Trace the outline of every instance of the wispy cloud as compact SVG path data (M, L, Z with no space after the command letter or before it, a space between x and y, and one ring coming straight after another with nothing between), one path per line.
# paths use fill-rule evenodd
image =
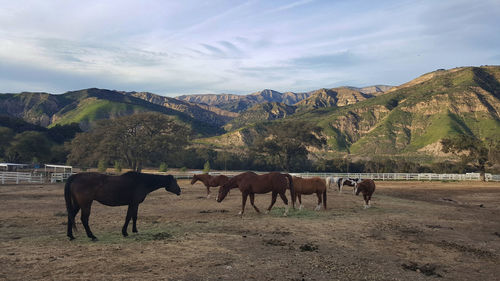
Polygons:
M356 86L375 84L401 84L428 71L464 65L500 64L498 26L500 26L500 2L492 0L399 1L395 0L375 1L364 0L342 1L314 0L278 1L250 0L244 1L222 0L202 2L196 0L172 1L150 0L138 2L133 0L87 1L0 1L0 92L13 92L26 90L59 92L88 87L97 87L149 91L170 95L209 92L228 92L243 93L268 88L284 91L301 91L324 87L340 86L346 83Z
M312 2L315 0L300 0L298 1L297 1L284 5L266 11L266 13L273 13L283 11L290 9L307 4Z

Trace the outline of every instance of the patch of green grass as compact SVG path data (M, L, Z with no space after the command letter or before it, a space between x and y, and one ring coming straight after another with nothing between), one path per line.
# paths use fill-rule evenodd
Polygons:
M126 115L131 112L137 112L146 111L146 109L136 105L115 102L104 100L87 99L82 101L76 109L68 112L67 114L63 115L61 119L58 120L50 126L55 126L56 124L65 125L63 124L77 123L84 122L82 121L91 122L100 119L107 118L111 116L117 116Z
M154 226L147 228L141 228L138 233L133 233L129 228L129 236L124 238L121 233L121 229L103 232L104 231L96 232L94 230L94 235L98 237L98 241L92 242L86 235L84 229L74 234L76 238L74 242L87 244L88 243L116 244L137 243L156 241L171 241L182 235L183 231L179 227L175 226L161 225L163 226Z

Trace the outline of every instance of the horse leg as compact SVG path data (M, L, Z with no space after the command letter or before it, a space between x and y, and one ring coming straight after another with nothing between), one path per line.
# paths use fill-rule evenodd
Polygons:
M242 209L239 213L239 214L242 218L244 211L245 207L247 198L249 194L247 192L243 192L242 195Z
M135 205L133 211L132 215L133 225L132 231L135 233L137 233L138 232L136 224L137 220L138 208L139 205Z
M297 194L296 192L299 202L299 210L302 210L303 206L301 200L301 194Z
M288 204L288 200L285 194L285 191L284 191L280 193L279 194L285 205L285 211L283 215L283 216L287 216L288 214L289 208Z
M277 197L277 192L273 191L272 194L272 199L271 203L266 212L266 214L269 213L276 201Z
M253 206L257 213L260 213L260 210L255 206L254 201L254 193L251 193L249 194L250 198L250 202L252 206Z
M81 220L84 227L86 231L87 236L93 240L91 241L95 241L97 240L97 236L96 238L91 231L88 223L91 209L91 207L92 201L85 206L82 206L81 209Z
M207 192L207 199L211 198L210 197L210 187L208 186L206 186Z
M315 211L319 211L321 209L322 197L321 193L320 192L316 192L318 200L318 205L316 206Z
M128 225L130 221L130 220L133 216L134 210L134 206L136 205L129 204L127 212L125 222L122 229L122 235L125 237L129 236L128 235L127 231Z
M363 195L363 196L365 203L364 207L365 209L369 207L368 203L369 199L368 201L368 196L364 194Z
M75 218L77 214L80 209L79 206L74 206L74 209L72 210L68 210L68 214L67 232L67 236L71 239L69 240L74 240L75 238L73 235L73 227L75 227L76 229L75 222Z

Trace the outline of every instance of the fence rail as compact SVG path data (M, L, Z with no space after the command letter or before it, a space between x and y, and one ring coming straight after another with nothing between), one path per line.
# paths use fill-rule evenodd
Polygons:
M424 173L289 173L292 175L306 178L317 177L323 178L330 177L344 177L368 179L379 180L398 180L421 181L480 181L481 177L479 173L455 174L446 174ZM200 171L192 171L194 172L176 173L171 173L178 179L190 179L193 175L203 173ZM211 175L216 175L223 174L229 176L233 176L242 172L240 171L228 171L226 172L218 171L216 172L210 172ZM485 174L485 181L500 181L500 175ZM258 174L268 173L266 172L255 172Z
M0 183L3 184L10 184L14 183L18 184L23 183L44 183L44 178L42 174L23 173L19 172L0 172Z
M74 173L51 173L50 176L50 181L51 183L62 182L66 181L72 174L76 174Z
M316 177L326 178L327 177L344 177L368 179L379 180L397 180L420 181L480 181L481 177L479 173L456 174L415 173L309 173L291 173L291 175L307 178ZM25 183L42 183L46 182L44 176L41 174L14 172L0 172L0 184ZM66 181L73 173L52 173L48 175L47 181L53 183ZM180 172L156 173L157 174L171 174L178 179L191 179L194 174L201 174L203 171L191 171L187 172ZM218 175L223 174L229 176L235 176L243 171L217 171L215 172L210 172L211 175ZM500 181L500 175L485 174L485 181ZM259 174L268 173L266 172L255 172Z

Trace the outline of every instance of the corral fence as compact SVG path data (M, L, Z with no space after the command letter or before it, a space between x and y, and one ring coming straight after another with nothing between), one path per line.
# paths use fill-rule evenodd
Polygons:
M51 183L62 182L66 181L72 174L76 174L74 173L51 173L50 176L50 181Z
M305 178L318 177L322 178L331 177L343 177L369 179L386 181L387 180L396 180L401 181L405 180L412 181L481 181L481 177L479 173L456 174L415 173L309 173L290 173L291 175L298 176ZM51 173L44 177L44 175L39 173L17 172L0 172L0 184L7 184L34 183L43 183L48 182L53 183L66 181L73 173ZM194 175L204 173L200 171L179 172L173 171L166 173L154 173L157 174L171 174L178 179L191 179ZM215 171L209 173L212 175L236 176L244 171ZM487 173L485 176L485 181L500 181L500 175L495 175ZM268 172L255 172L258 174L263 174Z
M0 183L3 184L11 184L16 183L14 184L27 183L44 183L44 178L42 174L38 174L26 172L0 172Z
M401 181L405 180L412 181L481 181L481 177L479 173L453 174L418 173L311 173L305 172L307 173L290 173L291 175L306 178L318 177L322 178L331 177L342 177L357 178L379 180L385 181L386 180L396 180ZM201 174L201 171L191 171L193 172L175 173L171 173L178 179L188 179L192 178L194 174ZM219 175L234 176L244 171L218 171L216 172L210 172L211 175ZM484 175L486 181L500 181L500 175L493 175L488 173ZM268 173L266 172L255 172L258 174Z

